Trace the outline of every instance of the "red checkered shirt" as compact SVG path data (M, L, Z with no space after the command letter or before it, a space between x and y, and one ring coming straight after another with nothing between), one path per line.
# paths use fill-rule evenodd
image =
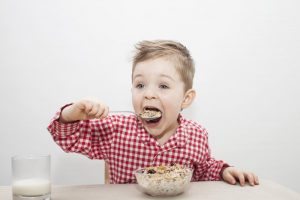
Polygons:
M180 115L178 119L179 125L174 135L162 146L145 130L142 124L135 115L126 116L122 115L112 115L101 120L97 119L80 121L72 123L59 123L58 120L60 113L59 111L48 127L48 129L56 143L66 152L74 152L83 154L92 159L104 159L109 165L110 179L110 183L137 183L133 173L136 169L149 166L180 164L193 168L194 170L192 181L213 180L221 180L220 174L222 167L227 165L222 161L218 161L211 157L208 141L208 135L206 130L200 125L190 120L185 119Z

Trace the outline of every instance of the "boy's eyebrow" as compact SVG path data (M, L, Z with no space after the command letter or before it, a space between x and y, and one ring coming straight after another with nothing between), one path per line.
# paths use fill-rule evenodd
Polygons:
M171 81L175 81L176 80L171 77L171 76L163 74L160 76L163 77L173 80Z
M142 77L144 75L140 74L137 74L133 76L133 80L134 79L138 77Z
M175 79L168 75L164 74L163 74L159 76L166 78L167 78L171 80L176 82ZM134 79L139 77L143 77L143 75L141 74L137 74L132 78Z

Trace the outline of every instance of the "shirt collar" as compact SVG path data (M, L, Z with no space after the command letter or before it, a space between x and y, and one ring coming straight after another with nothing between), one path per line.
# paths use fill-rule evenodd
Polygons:
M174 136L175 138L177 148L178 147L184 147L186 144L188 140L189 136L189 133L188 135L186 126L185 122L185 119L181 116L183 115L179 114L178 119L179 127L178 127L176 132Z
M138 130L138 136L140 140L144 143L149 143L150 141L150 136L148 132L147 132L143 126L142 122L137 118Z

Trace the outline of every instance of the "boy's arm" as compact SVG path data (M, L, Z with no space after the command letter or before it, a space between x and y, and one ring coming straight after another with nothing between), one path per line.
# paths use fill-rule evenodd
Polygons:
M201 154L202 154L201 158L202 158L196 166L194 174L194 179L197 181L215 181L222 180L222 176L221 175L222 171L226 169L229 165L223 161L214 159L211 155L211 153L208 142L208 134L205 128L201 134L201 141L204 143L200 144L203 146Z
M75 104L69 104L61 108L61 109L55 116L47 128L51 134L55 142L66 152L74 152L83 154L87 156L92 159L104 159L107 155L107 149L109 149L109 141L111 136L113 132L113 126L103 126L104 123L112 123L112 121L108 119L102 120L76 120L68 120L71 118L64 118L62 121L62 114L66 108L70 107ZM100 135L98 131L100 127L107 127L102 129Z
M209 155L205 160L204 162L200 163L197 166L195 170L195 179L198 181L217 181L222 180L222 176L221 175L222 173L229 165L224 162L225 161L220 160L216 160Z
M205 136L204 142L205 150L205 154L204 158L205 158L202 162L197 165L195 172L195 179L200 181L201 180L223 180L231 184L235 184L238 180L242 186L244 185L247 180L251 186L260 184L259 183L258 177L254 174L255 173L242 171L230 166L226 163L220 160L215 160L215 159L211 157L210 149L208 143L208 135L206 131L204 131L203 136Z

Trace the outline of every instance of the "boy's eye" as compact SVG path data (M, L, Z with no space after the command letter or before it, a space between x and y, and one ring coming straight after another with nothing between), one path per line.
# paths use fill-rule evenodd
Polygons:
M136 88L140 89L144 88L144 84L140 84L142 83L138 84L137 83Z
M159 88L164 89L168 89L169 87L167 85L163 84L162 83L159 87Z

